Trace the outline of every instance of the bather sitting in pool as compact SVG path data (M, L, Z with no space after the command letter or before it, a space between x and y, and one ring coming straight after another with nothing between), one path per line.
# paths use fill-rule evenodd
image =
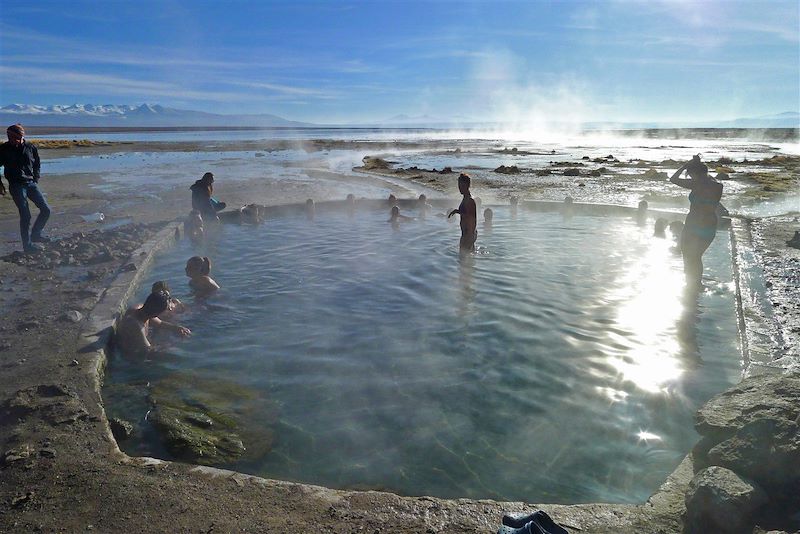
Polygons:
M460 241L460 249L463 251L474 251L477 237L477 213L476 204L470 193L470 176L463 173L458 177L458 184L459 192L464 196L459 208L452 210L448 215L448 220L452 215L459 214L462 234Z
M666 236L665 231L667 227L667 220L664 218L658 218L655 223L654 230L654 237L665 238Z
M669 178L672 183L691 190L689 196L690 206L681 235L680 244L686 278L688 283L698 287L702 285L702 277L703 269L702 256L715 238L718 221L717 212L719 208L723 188L722 184L709 175L707 166L701 162L699 155L695 155L691 160L683 165ZM683 178L679 177L685 170L691 178Z
M115 336L115 343L124 354L134 356L143 355L153 350L153 346L148 337L148 327L165 328L173 331L183 336L187 336L192 333L188 328L159 319L158 315L166 311L169 304L169 295L163 292L155 292L150 294L143 304L132 307L127 311L118 324Z
M200 241L204 236L204 229L202 216L199 210L192 209L184 224L184 233L194 242Z
M218 215L220 222L226 222L238 224L251 224L256 225L263 222L266 207L258 204L247 204L238 209L221 212Z
M390 213L390 219L386 222L402 222L413 221L416 219L413 217L411 217L400 214L399 206L392 206Z
M152 285L151 292L156 293L160 292L166 294L168 297L168 306L166 311L158 316L160 319L164 319L178 313L183 313L186 309L185 305L177 298L172 296L170 292L169 287L166 281L162 280L156 282Z
M192 256L187 262L185 269L186 276L190 278L189 285L194 291L200 294L209 294L221 288L210 276L210 271L211 263L209 257Z
M493 210L490 208L486 208L484 211L484 227L486 230L490 230L492 226L493 222Z
M427 203L427 198L425 194L420 194L417 203L421 219L425 219L432 208L431 204Z

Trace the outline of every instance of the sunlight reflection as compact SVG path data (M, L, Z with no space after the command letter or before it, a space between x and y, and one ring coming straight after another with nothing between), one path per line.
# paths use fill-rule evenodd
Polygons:
M637 245L640 256L628 265L619 283L615 285L615 293L609 296L610 300L618 303L616 320L617 328L631 333L634 345L610 357L608 363L621 373L626 381L632 382L640 389L650 392L667 392L666 386L681 376L684 368L680 360L681 345L676 337L675 326L682 313L681 297L684 281L678 258L670 252L670 242L645 235L638 229L631 229L630 241Z
M644 430L640 430L637 434L638 439L645 442L650 441L660 441L663 439L657 435Z

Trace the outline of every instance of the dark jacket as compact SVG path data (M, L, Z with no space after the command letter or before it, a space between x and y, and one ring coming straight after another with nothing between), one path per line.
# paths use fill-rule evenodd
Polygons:
M0 145L0 166L4 166L4 175L10 184L17 183L26 183L31 181L38 182L40 175L40 160L37 148L30 143L25 142L19 147L12 145L9 141Z
M198 180L190 188L192 195L192 208L201 212L203 217L210 216L216 217L216 211L211 201L211 192L208 184Z

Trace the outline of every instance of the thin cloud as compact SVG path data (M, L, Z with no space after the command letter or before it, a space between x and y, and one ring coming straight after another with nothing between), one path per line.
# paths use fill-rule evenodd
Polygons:
M237 86L258 89L265 89L279 93L299 96L307 96L319 98L334 98L330 93L320 90L272 83L243 81L226 81L227 84Z
M56 91L76 95L103 93L107 95L128 96L140 99L166 97L205 101L234 100L253 100L252 95L231 92L207 91L194 89L169 83L138 80L117 76L90 74L49 69L11 67L0 65L0 72L7 86L21 87L32 93L43 93L42 87L46 85L48 93Z

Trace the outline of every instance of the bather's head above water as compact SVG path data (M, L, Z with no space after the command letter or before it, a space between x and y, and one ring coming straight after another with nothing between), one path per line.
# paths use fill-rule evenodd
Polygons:
M140 309L138 310L143 319L147 320L156 317L168 309L169 301L168 295L164 292L158 291L159 292L154 292L149 295Z
M187 260L185 271L187 276L192 277L198 275L208 275L210 272L211 263L208 257L193 256Z

